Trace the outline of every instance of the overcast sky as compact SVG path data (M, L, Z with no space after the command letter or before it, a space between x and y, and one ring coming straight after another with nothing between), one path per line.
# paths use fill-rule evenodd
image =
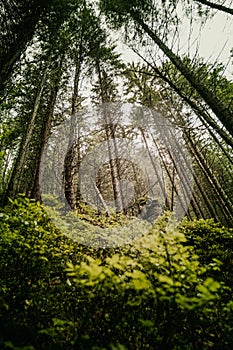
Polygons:
M208 20L202 28L199 22L192 25L192 34L191 39L189 42L190 24L189 20L184 17L182 21L182 25L179 34L181 39L179 46L183 54L187 54L189 46L191 46L190 52L191 56L194 55L198 45L198 50L199 56L203 57L208 62L215 62L216 60L227 65L225 73L229 79L233 79L233 58L230 59L230 52L233 47L233 16L227 15L218 11L213 18ZM126 46L118 42L120 51L127 61L138 60L137 56Z
M233 49L233 25L232 16L227 15L217 12L215 16L206 23L201 32L199 44L199 55L203 57L208 61L213 62L216 60L225 64L229 63L227 69L227 75L232 77L233 66L232 63L233 59L231 58L229 62L230 54L231 49ZM193 39L197 38L200 26L198 25L194 25ZM187 41L187 35L185 35L185 30L187 34L188 31L189 26L186 22L183 32L184 38L184 42Z

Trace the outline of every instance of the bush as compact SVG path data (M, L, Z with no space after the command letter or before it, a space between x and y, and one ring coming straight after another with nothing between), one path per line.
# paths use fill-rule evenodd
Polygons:
M1 325L1 349L6 341L10 340L14 343L24 346L30 344L35 345L38 339L41 343L37 349L43 349L43 343L45 336L39 335L41 330L45 327L49 327L53 323L53 319L62 315L68 314L69 310L65 310L70 306L66 302L70 296L73 298L73 289L67 285L66 278L64 271L66 264L70 259L78 261L80 253L75 244L70 241L57 232L39 203L34 203L22 197L15 200L0 213L1 218L0 233L0 246L1 292L0 296L1 304L1 313L0 317ZM10 348L9 342L7 342L6 349ZM50 349L47 345L44 348ZM61 339L61 349L63 348ZM58 337L56 341L60 341Z
M229 265L232 258L232 231L220 227L212 221L183 222L180 227L168 230L166 226L168 215L159 218L147 234L131 244L120 249L96 249L79 245L57 231L40 204L31 202L21 196L1 211L0 238L0 281L1 285L0 304L0 349L34 350L73 349L125 350L134 349L231 349L233 345L233 334L232 319L233 303L231 294L232 284Z

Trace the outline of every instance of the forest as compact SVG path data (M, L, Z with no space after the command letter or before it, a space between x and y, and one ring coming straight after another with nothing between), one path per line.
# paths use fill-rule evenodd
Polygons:
M2 0L0 4L0 308L0 349L33 350L233 350L233 130L233 16L233 0Z

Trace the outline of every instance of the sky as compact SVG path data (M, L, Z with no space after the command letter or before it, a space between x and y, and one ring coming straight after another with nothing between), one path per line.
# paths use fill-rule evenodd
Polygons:
M199 56L204 58L206 62L214 63L215 61L222 62L226 67L225 74L229 79L233 79L233 58L230 58L230 52L233 48L233 16L227 15L217 10L213 18L209 19L203 27L200 23L194 23L190 26L190 21L184 16L181 21L181 27L179 32L180 40L179 46L182 53L187 54L189 49L191 56L194 55L198 47ZM126 61L130 62L133 60L138 60L138 56L126 45L118 41L118 48ZM190 28L192 33L189 39L190 32Z
M233 72L233 58L230 59L230 52L233 48L233 23L232 16L217 12L215 16L212 19L208 20L204 27L202 28L199 43L199 55L203 57L206 60L212 62L218 61L228 65L226 69L226 73L229 77L233 78L232 74ZM183 42L187 41L187 36L184 32L188 33L189 24L184 22L183 38ZM197 38L198 36L200 25L195 25L193 29L193 39ZM195 44L194 47L195 50Z

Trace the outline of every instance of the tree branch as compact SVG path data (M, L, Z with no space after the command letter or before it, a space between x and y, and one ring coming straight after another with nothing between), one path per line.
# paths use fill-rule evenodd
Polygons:
M223 12L233 15L233 9L226 7L220 4L217 4L207 0L193 0L196 2L200 3L209 7L213 9L216 9Z

